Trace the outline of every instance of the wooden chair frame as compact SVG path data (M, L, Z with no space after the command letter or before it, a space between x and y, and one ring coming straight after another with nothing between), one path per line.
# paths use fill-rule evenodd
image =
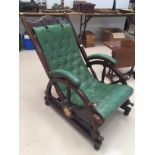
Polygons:
M99 149L101 145L104 138L100 135L99 128L104 122L105 121L100 115L100 114L95 111L94 107L95 105L91 103L85 94L77 85L67 78L66 77L58 76L53 76L49 73L50 71L46 59L43 54L40 46L35 36L33 31L33 27L44 26L48 25L53 24L71 23L77 43L82 55L86 65L90 70L90 71L95 78L97 78L97 76L92 66L98 64L103 66L103 70L101 83L102 82L104 82L104 79L106 75L106 68L108 68L114 71L117 76L119 77L119 81L114 81L114 83L119 83L126 84L125 80L120 73L114 66L111 62L106 59L88 59L87 55L82 45L80 44L75 31L71 22L68 16L57 17L55 16L44 16L38 20L34 22L29 22L25 16L21 16L21 18L25 28L33 43L37 53L49 79L49 81L47 85L45 96L45 101L46 105L51 105L70 121L73 124L79 129L82 131L93 141L94 147L97 151ZM80 108L77 107L72 104L70 100L71 96L71 90L74 90L84 103L84 107ZM124 111L124 115L128 115L131 109L128 105L132 105L128 99L121 107ZM58 86L57 82L60 82L66 85L67 89L67 95L65 96ZM53 86L58 94L57 98L53 97L51 90Z

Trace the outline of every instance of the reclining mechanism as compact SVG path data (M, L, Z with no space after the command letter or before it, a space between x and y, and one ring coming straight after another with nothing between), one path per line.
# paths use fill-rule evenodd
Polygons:
M45 101L46 105L52 105L57 110L79 129L83 131L93 142L95 148L97 151L100 147L104 138L100 135L99 128L110 115L120 107L124 110L124 114L128 115L131 109L130 106L131 105L129 98L133 94L133 89L129 87L124 79L121 75L119 71L115 68L116 60L109 56L102 54L95 54L88 56L87 55L83 47L79 42L76 34L71 22L68 17L59 17L45 16L34 22L31 22L26 19L26 17L22 16L22 20L26 30L30 37L33 43L37 53L41 61L49 79L46 90L45 97ZM105 81L106 73L109 69L114 71L118 78L117 80L107 84ZM94 65L99 65L103 66L102 75L101 80L99 80L93 68ZM54 96L52 91L53 87L56 91L58 96Z

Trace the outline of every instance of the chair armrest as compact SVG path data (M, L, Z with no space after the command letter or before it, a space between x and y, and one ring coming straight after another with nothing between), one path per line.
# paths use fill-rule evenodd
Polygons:
M99 59L107 61L113 64L117 64L117 60L108 55L104 54L95 54L91 55L87 57L89 59L87 60Z
M81 83L80 80L68 71L60 69L54 71L53 72L52 70L51 75L55 77L56 75L56 77L60 77L64 78L68 80L77 87L80 87Z

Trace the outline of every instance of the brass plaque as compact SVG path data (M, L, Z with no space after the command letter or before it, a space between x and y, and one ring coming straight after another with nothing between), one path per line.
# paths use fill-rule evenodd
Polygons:
M65 106L63 110L66 117L71 118L72 117L72 113L70 109L66 106L66 108Z

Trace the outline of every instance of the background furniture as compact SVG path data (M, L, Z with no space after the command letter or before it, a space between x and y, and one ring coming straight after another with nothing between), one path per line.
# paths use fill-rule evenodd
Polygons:
M90 47L94 47L95 45L95 34L94 33L90 31L86 31L85 34L83 31L82 38L82 42L86 48Z
M69 16L73 23L77 33L78 33L78 37L81 42L82 40L82 33L88 31L87 27L89 23L90 24L89 26L93 25L93 23L89 22L92 18L94 18L98 17L102 19L100 20L95 19L97 20L94 21L98 23L94 24L96 25L100 25L99 28L97 26L95 26L95 31L94 29L93 31L91 27L91 29L89 28L94 34L95 32L96 38L97 39L99 39L101 37L100 33L96 34L96 30L100 29L103 25L101 24L103 19L101 18L107 17L121 17L117 20L119 21L115 24L114 25L118 27L120 27L119 25L121 25L121 28L122 30L124 26L125 18L123 17L133 17L135 16L135 12L133 11L123 11L125 12L120 11L120 9L113 10L109 9L95 9L94 13L88 13L76 12L73 10L62 10L64 11L60 10L54 12L53 10L44 10L44 12L40 12L36 13L32 12L20 12L19 15L23 15L32 18L36 18L47 15L54 16ZM20 33L23 33L24 29L21 25L20 28ZM108 23L104 25L106 26L108 25ZM113 23L114 22L111 22L111 26ZM100 36L99 38L97 37ZM109 20L111 20L110 18ZM21 24L22 26L22 23Z
M127 39L119 39L121 40L116 40L105 42L103 43L107 46L112 50L112 57L116 59L117 60L117 64L115 64L115 67L120 68L131 67L131 68L128 72L123 74L123 75L127 75L130 76L134 74L134 71L133 71L135 64L135 42L131 40ZM110 75L113 76L113 74L111 71Z
M103 32L103 42L106 41L110 41L114 40L121 39L125 38L125 34L124 33L121 29L117 28L101 28Z

